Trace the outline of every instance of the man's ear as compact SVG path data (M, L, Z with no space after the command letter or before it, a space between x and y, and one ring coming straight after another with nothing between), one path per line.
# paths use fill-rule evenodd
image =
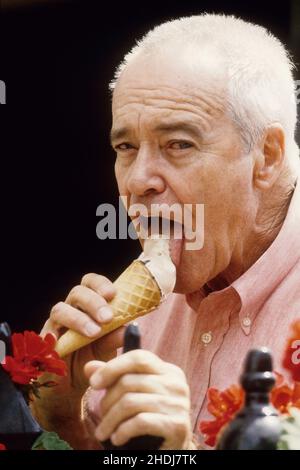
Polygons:
M255 162L254 169L254 183L257 188L264 190L271 188L277 179L283 167L285 151L285 136L284 131L281 125L276 123L267 127L261 145L261 151Z

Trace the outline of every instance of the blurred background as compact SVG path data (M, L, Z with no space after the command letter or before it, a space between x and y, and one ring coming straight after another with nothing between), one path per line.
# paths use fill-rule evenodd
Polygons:
M8 320L15 331L21 331L25 328L39 330L48 316L52 305L65 298L71 287L80 282L82 275L88 272L97 272L115 278L139 251L138 242L129 240L98 240L96 236L96 207L105 201L117 205L118 195L113 173L114 157L108 138L111 122L108 84L117 65L136 40L150 28L168 19L204 12L222 12L239 16L267 27L287 45L296 63L300 64L300 1L288 0L279 3L259 1L244 2L238 1L192 0L121 2L54 0L1 0L0 79L6 82L7 105L1 108L1 172L2 290L0 320Z

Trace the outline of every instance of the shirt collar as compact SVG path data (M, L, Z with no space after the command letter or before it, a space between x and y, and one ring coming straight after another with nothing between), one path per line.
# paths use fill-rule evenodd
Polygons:
M230 285L235 289L241 300L241 307L239 315L241 326L245 334L249 334L251 325L263 304L268 298L277 285L279 285L289 272L300 259L300 179L299 177L292 197L286 217L280 231L275 239L270 246L256 262L241 276Z

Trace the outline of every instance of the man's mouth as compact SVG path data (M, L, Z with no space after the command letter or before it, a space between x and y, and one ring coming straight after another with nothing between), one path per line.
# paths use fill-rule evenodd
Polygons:
M176 267L179 266L183 249L184 241L184 225L181 223L175 220L162 217L147 217L140 215L137 220L134 221L135 226L138 223L140 226L138 231L140 240L143 247L143 241L144 239L159 235L164 238L169 239L169 249L171 258Z
M157 216L152 216L146 217L141 215L138 219L142 229L148 237L159 234L163 236L172 238L179 239L183 238L184 234L184 225L181 223L172 219L168 219L163 217Z

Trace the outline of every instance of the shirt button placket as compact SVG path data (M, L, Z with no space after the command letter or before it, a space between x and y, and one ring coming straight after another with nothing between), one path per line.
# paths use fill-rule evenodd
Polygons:
M212 339L213 339L213 335L212 335L211 331L207 331L209 332L206 332L201 335L201 339L202 343L206 346L211 343Z
M242 321L244 327L250 327L251 325L251 319L248 317L244 317Z

